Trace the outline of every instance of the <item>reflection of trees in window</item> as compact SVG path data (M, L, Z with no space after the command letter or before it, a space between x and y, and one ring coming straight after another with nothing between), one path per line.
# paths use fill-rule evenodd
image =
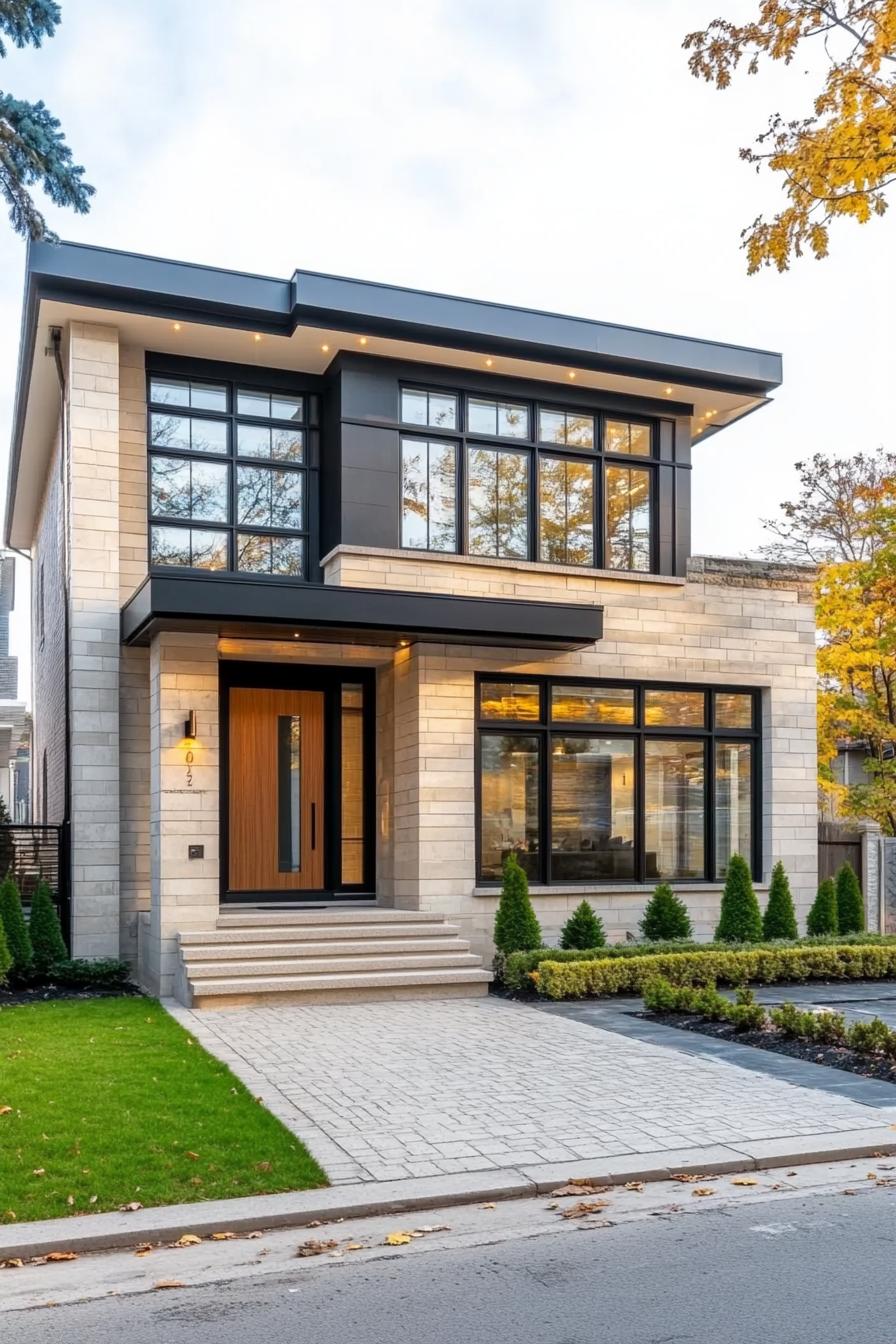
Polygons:
M402 439L402 508L401 543L404 547L453 553L457 548L457 485L456 448L454 444L412 439Z
M651 529L650 472L646 469L612 465L607 465L605 470L606 566L611 568L649 572L651 565Z
M591 566L594 562L594 506L593 469L591 464L541 456L539 494L540 560Z
M481 866L483 875L490 878L500 878L504 858L511 852L516 852L522 866L530 877L537 875L540 844L539 738L515 734L503 735L487 733L481 739Z
M224 464L185 459L154 456L151 463L151 508L153 515L219 522L228 521L228 480L229 468Z
M544 443L555 443L575 447L594 448L594 419L592 415L576 414L571 412L540 410L539 415L539 440Z
M238 523L250 526L293 528L302 528L302 492L303 482L301 473L266 468L242 466L238 466Z
M468 528L470 553L505 558L528 558L528 455L482 448L470 448L468 459L469 468L468 489Z

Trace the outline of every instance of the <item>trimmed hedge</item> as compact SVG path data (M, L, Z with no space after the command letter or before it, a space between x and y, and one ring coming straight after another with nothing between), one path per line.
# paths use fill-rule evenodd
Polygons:
M729 985L822 979L873 979L896 976L896 946L876 944L836 944L828 946L810 946L702 952L693 951L625 958L568 961L542 961L533 975L539 994L554 1000L625 993L640 994L649 981L660 975L676 986L708 986L719 982Z
M673 940L665 942L624 943L583 950L571 950L547 948L518 952L495 958L495 972L504 987L515 992L535 989L531 977L543 962L566 963L572 962L652 956L672 953L693 952L701 955L738 950L735 944L713 942L701 943L685 940ZM896 935L863 934L859 935L826 935L789 941L772 941L748 945L750 950L779 950L794 947L865 945L896 946Z

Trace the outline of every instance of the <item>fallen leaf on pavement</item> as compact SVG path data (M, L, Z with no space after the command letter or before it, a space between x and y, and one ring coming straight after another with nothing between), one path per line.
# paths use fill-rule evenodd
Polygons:
M202 1238L194 1234L184 1234L172 1244L176 1247L185 1247L201 1243Z
M496 1204L492 1202L480 1204L479 1208L483 1210L492 1210L496 1208Z
M754 1186L758 1184L758 1180L756 1178L748 1177L739 1177L732 1180L731 1184L735 1186Z
M143 1243L136 1247L134 1252L135 1256L142 1257L152 1252L153 1248L152 1244L148 1243Z
M798 1174L797 1170L787 1171L786 1175L790 1177L797 1176Z
M707 1178L701 1174L678 1173L673 1173L670 1177L671 1180L681 1183L698 1183Z
M161 1279L153 1284L153 1290L175 1289L187 1287L184 1282L176 1279Z
M693 1189L692 1194L693 1197L702 1197L711 1196L716 1193L715 1189L710 1187L700 1186Z
M367 1248L363 1245L359 1243L353 1243L346 1246L346 1251L351 1252L359 1251Z
M296 1254L296 1258L306 1258L323 1254L336 1248L338 1244L335 1240L322 1241L311 1239L301 1244L298 1248Z
M857 1191L850 1189L844 1189L841 1193L847 1196L853 1196L857 1194Z
M257 1231L252 1231L246 1234L246 1239L256 1239L262 1237L263 1233L259 1230L255 1230Z
M580 1224L577 1230L586 1230L612 1227L616 1225L613 1221L606 1219L599 1219Z
M576 1219L585 1217L593 1213L597 1213L609 1206L609 1201L601 1200L596 1201L581 1201L574 1205L568 1207L560 1212L560 1216L565 1219Z
M216 1241L223 1241L235 1239L236 1235L235 1233L228 1231L224 1231L211 1234L211 1240Z
M645 1187L643 1181L630 1181L625 1183L624 1188L629 1191L636 1192L643 1192Z
M604 1193L609 1187L593 1184L585 1179L580 1181L572 1181L550 1192L551 1197L580 1196L585 1193L592 1193L597 1194Z
M124 1212L137 1211L143 1208L143 1205L139 1202L133 1201L118 1207L118 1211Z
M9 1269L22 1268L24 1265L24 1261L20 1258L9 1258L0 1262L0 1268Z
M450 1225L446 1224L442 1224L438 1225L424 1225L421 1227L414 1230L420 1234L428 1234L447 1231L451 1230Z
M59 1262L72 1261L78 1258L77 1254L71 1251L54 1251L47 1254L44 1258L47 1262Z
M391 1246L400 1246L410 1243L411 1239L411 1234L404 1232L389 1233L385 1239L383 1244Z

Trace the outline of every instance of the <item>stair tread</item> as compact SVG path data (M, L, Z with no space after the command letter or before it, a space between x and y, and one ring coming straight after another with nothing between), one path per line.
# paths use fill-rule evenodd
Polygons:
M437 923L443 920L444 916L436 912L395 910L384 907L305 911L290 910L219 914L217 923L219 928L252 927L262 927L268 924L331 924L338 925L348 923Z
M334 988L373 988L378 986L450 983L486 983L492 980L491 972L471 967L432 970L397 971L339 974L317 974L305 976L286 976L273 978L260 976L235 979L204 980L196 986L200 997L207 995L266 993Z
M441 938L415 939L321 941L245 942L182 945L183 959L188 963L229 959L241 960L330 957L374 956L410 954L436 954L442 952L469 952L469 941L449 935Z
M286 924L252 927L229 927L203 931L182 931L178 935L181 946L211 945L217 943L244 943L291 940L298 942L316 942L338 940L359 940L385 938L432 938L450 936L460 932L459 926L443 922L426 924L346 925L338 927L324 925L298 926Z
M442 969L453 967L482 967L482 960L474 954L461 951L417 956L362 958L323 958L304 963L291 959L236 962L186 963L186 974L191 981L209 978L254 978L287 975L303 977L318 974L343 975L357 973L376 973L389 970Z

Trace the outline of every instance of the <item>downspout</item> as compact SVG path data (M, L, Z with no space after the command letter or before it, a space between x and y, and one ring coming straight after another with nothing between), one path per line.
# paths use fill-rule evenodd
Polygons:
M63 503L62 552L63 620L64 693L64 754L65 760L64 781L63 832L67 840L66 848L68 908L67 940L71 951L72 922L71 915L71 770L70 749L71 743L70 666L70 613L69 609L70 583L69 568L70 548L69 474L70 470L66 381L61 351L62 327L50 327L51 348L46 351L53 354L61 396L61 479Z

